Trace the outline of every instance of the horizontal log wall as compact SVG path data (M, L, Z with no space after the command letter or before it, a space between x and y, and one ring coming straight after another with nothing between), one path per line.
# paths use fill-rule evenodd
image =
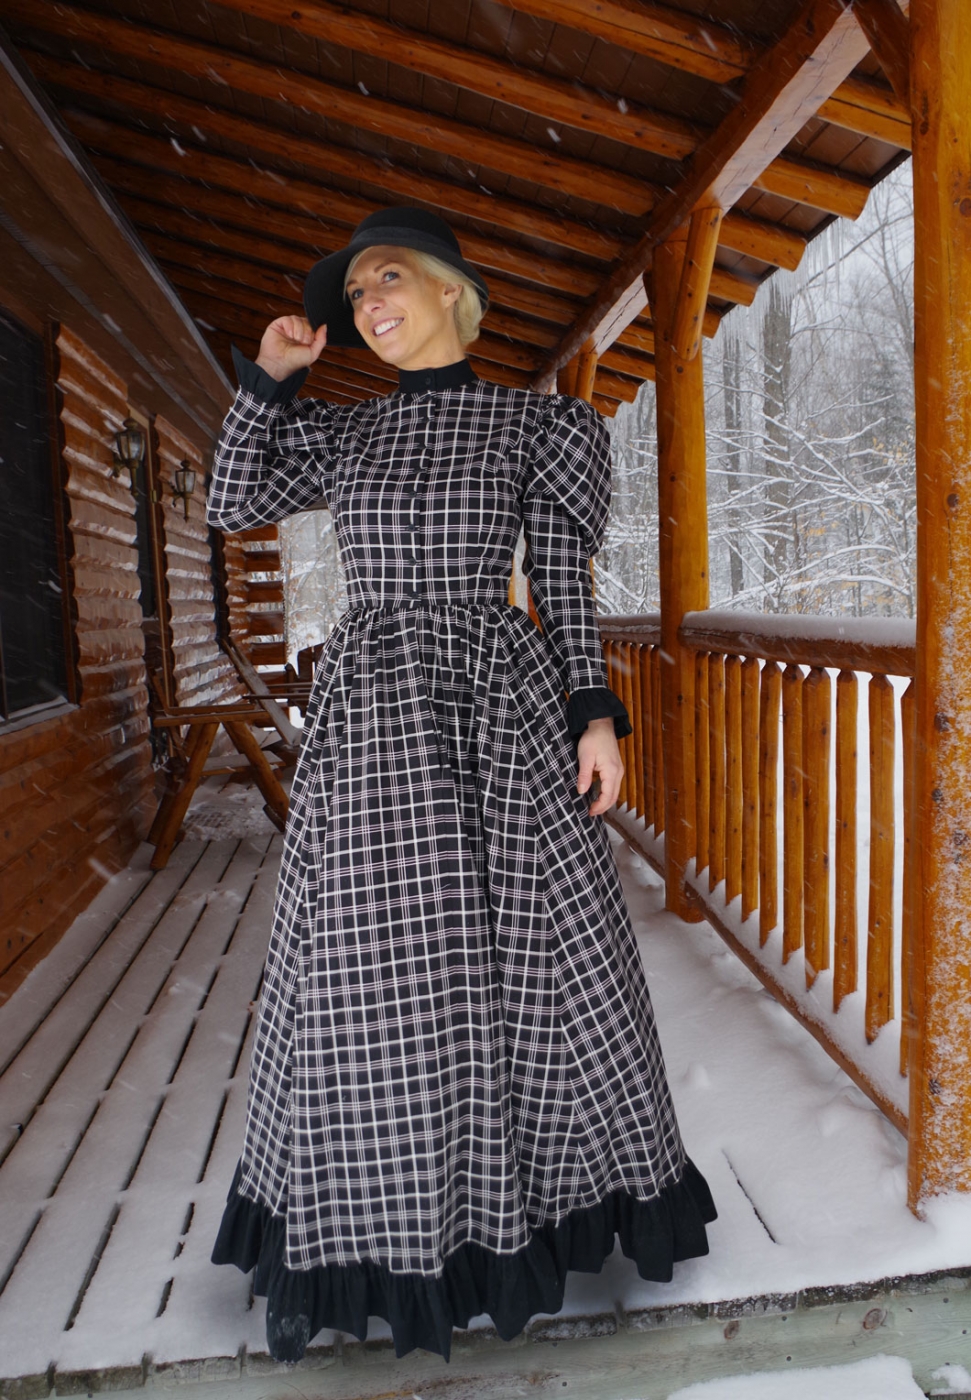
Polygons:
M112 436L127 415L127 385L67 329L58 336L57 396L70 530L68 547L80 705L0 737L0 910L0 972L36 960L84 908L110 874L123 866L146 830L154 804L133 502L126 475L112 476Z
M243 690L233 665L219 646L209 533L205 518L204 468L201 449L175 430L161 415L154 420L157 437L157 477L163 515L168 607L175 688L174 702L180 705L207 704L243 696ZM185 516L182 499L172 494L172 476L183 460L187 460L197 473L196 490L189 499L188 520ZM233 594L242 592L242 581L234 577ZM234 564L234 575L240 568Z

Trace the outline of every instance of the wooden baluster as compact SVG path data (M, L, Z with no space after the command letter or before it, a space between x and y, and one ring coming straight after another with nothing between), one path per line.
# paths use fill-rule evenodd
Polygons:
M726 903L730 903L741 894L742 862L742 725L741 702L741 662L738 656L728 656L725 660L725 735L726 799L725 832L726 857L725 861Z
M626 738L620 740L620 755L624 761L624 775L620 784L620 795L617 799L618 805L625 804L629 813L634 803L634 766L631 762L631 737L629 733ZM620 654L620 699L623 700L629 715L634 705L631 694L631 641L622 641L617 649Z
M725 657L719 654L712 654L709 658L708 696L710 723L709 761L710 779L709 823L709 889L714 890L725 878L726 834L725 665Z
M894 1017L893 981L893 914L895 722L893 687L885 675L873 675L869 684L870 770L870 863L865 1020L867 1041L873 1041L881 1028Z
M916 1032L913 979L915 891L917 848L915 825L915 748L916 726L915 683L912 679L901 698L901 734L903 750L903 804L904 846L901 945L901 974L902 1020L900 1055L900 1073L905 1076L909 1074L910 1054Z
M858 716L858 682L854 671L843 670L838 674L836 692L836 753L835 896L835 924L834 933L835 955L833 994L834 1009L838 1010L844 997L856 991L858 982L857 951L857 813L858 787L857 764Z
M643 715L642 746L642 775L643 807L642 814L645 826L653 826L655 806L654 742L654 727L655 719L652 702L651 681L651 646L646 644L639 649L640 690Z
M783 963L803 944L803 865L804 861L803 806L802 673L800 666L790 664L784 670L782 680L783 802Z
M807 988L812 986L818 973L830 968L829 847L831 712L831 688L828 674L822 667L812 667L803 685L804 925L804 945Z
M708 657L706 653L695 653L695 739L696 761L696 875L708 867L710 782L709 757L710 733L710 720L708 702Z
M666 811L665 800L665 769L663 747L663 735L661 699L661 669L660 646L654 646L652 650L651 664L652 668L652 706L655 719L654 732L655 813L654 828L655 837L665 832Z
M759 721L759 891L760 945L764 946L778 922L778 764L782 672L777 662L767 662L762 668L760 680Z
M747 919L758 906L759 890L759 682L760 666L756 657L746 657L741 666L741 783L742 793L741 870L742 920Z
M643 735L640 656L642 649L641 644L634 642L630 648L630 673L631 699L630 716L633 728L630 744L631 756L631 763L629 775L632 797L629 805L636 815L643 816L644 811L643 788L643 754L642 745Z

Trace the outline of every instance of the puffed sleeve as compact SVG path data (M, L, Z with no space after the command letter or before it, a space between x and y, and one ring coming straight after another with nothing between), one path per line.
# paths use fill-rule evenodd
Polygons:
M300 370L279 382L232 346L232 354L241 386L225 419L216 450L207 508L207 522L226 531L243 530L278 521L328 498L337 448L334 420L341 411L321 400L295 398L309 371Z
M541 625L559 664L565 690L569 693L566 723L576 738L593 718L612 716L618 738L632 732L625 706L609 688L593 597L589 560L602 546L610 502L610 439L597 411L586 401L556 394L544 405L534 440L522 503L526 550L524 569Z

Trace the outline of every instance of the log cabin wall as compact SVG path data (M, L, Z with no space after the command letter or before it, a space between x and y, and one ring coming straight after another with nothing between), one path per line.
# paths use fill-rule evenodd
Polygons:
M122 866L144 834L153 806L154 780L152 772L133 498L125 476L112 475L112 436L127 415L127 388L122 379L69 329L62 327L56 341L56 402L68 530L67 545L78 704L40 721L0 734L0 802L4 815L0 844L0 974L30 953L30 963L49 947L98 890L106 877Z
M183 705L206 704L241 697L244 692L234 667L220 647L212 546L205 518L205 492L203 486L206 464L204 452L160 415L155 419L157 482L163 524L169 643L171 649L175 704ZM186 459L197 473L196 490L189 499L187 520L181 499L170 493L174 471ZM238 568L233 551L227 550L227 565L232 557L234 570ZM234 580L232 594L241 593L241 581ZM242 638L243 632L232 628L232 634Z

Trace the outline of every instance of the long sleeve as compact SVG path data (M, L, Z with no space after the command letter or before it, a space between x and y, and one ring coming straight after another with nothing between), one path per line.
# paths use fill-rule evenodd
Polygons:
M531 456L530 476L521 502L527 548L523 567L541 623L559 665L565 690L569 693L568 722L571 733L579 736L591 719L612 715L618 737L632 732L626 708L609 688L593 597L589 561L602 544L610 501L610 441L596 411L582 400L553 395L543 415Z
M215 455L207 509L208 524L232 532L278 521L328 498L336 454L335 417L342 411L320 400L294 398L307 375L302 370L278 382L232 347L241 387L223 425Z

